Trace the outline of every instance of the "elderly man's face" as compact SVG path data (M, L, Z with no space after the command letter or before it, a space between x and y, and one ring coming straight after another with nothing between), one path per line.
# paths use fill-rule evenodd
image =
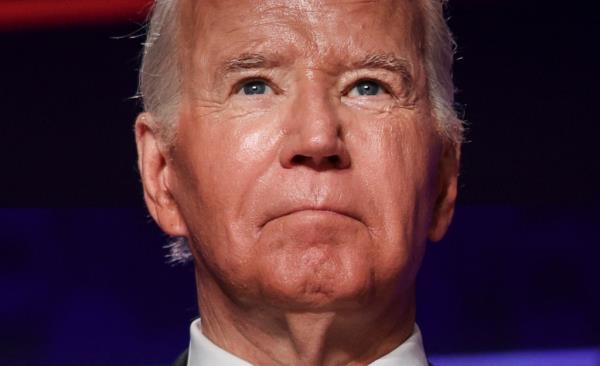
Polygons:
M183 61L185 66L183 100L178 122L177 139L165 167L165 184L175 204L164 213L161 224L168 233L188 236L202 277L211 276L230 296L247 305L260 302L293 308L344 309L362 306L382 296L409 291L414 282L428 236L436 240L443 235L451 215L455 192L456 156L444 147L432 120L423 65L421 24L416 1L214 1L191 2L184 11Z

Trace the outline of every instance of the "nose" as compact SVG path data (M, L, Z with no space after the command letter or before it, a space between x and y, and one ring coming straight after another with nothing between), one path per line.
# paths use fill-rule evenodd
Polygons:
M280 154L280 164L287 169L302 166L319 171L348 168L352 162L343 137L342 123L335 112L335 105L324 95L308 95L302 92L294 102L286 122L286 134Z

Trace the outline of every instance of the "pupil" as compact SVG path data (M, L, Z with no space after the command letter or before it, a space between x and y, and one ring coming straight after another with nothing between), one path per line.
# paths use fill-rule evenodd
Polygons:
M377 83L370 81L363 81L359 86L359 94L362 95L377 95L378 92L380 87Z
M266 90L266 86L264 82L256 81L255 82L251 82L243 86L245 87L243 87L245 95L264 94Z

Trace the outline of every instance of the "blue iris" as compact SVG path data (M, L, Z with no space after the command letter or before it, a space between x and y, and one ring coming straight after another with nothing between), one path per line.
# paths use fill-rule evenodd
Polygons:
M368 96L377 95L379 92L381 88L379 84L373 81L365 80L358 82L355 87L356 89L357 87L358 94L362 96Z
M245 95L265 94L266 92L267 87L264 81L256 80L258 81L251 81L243 85L243 90Z

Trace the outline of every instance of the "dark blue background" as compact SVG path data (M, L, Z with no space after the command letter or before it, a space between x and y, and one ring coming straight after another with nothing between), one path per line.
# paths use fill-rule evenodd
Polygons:
M444 242L431 245L419 279L419 320L429 353L466 353L510 350L600 347L600 241L598 137L600 133L598 113L599 17L588 1L559 4L515 1L455 1L449 11L458 42L460 59L455 66L458 98L470 127L464 151L460 198L454 224ZM165 239L145 214L135 164L132 125L140 104L130 98L136 91L136 72L140 51L139 24L45 29L0 33L1 54L0 63L0 157L0 289L0 365L147 365L168 363L186 346L189 321L197 315L192 267L170 267L165 260Z

